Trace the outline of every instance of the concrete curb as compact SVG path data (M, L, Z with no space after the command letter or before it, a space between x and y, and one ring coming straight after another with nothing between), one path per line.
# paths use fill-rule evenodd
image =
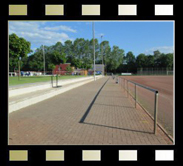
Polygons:
M46 82L39 85L29 85L24 87L20 87L11 89L9 89L9 97L12 97L28 93L36 91L45 89L50 88L52 87L51 80L50 82ZM85 77L83 78L78 78L66 80L59 80L58 83L60 85L66 85L79 82L82 81L88 80L90 79L94 79L91 77Z
M73 89L88 83L93 81L93 78L90 78L88 81L88 79L83 82L84 81L74 84L66 86L68 87L63 87L60 89L56 89L55 91L55 89L43 94L37 96L33 96L31 97L25 98L18 102L12 102L12 104L9 104L9 113L13 112L26 107L37 103L50 98L65 92ZM98 79L102 78L103 77L98 77Z

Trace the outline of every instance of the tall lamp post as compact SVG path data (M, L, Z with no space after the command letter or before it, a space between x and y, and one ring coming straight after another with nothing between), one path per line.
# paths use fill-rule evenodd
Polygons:
M95 37L94 26L94 22L92 23L93 27L93 44L94 58L94 81L96 81L95 72Z
M104 62L103 56L103 52L102 48L103 50L102 45L102 39L103 35L101 35L101 54L102 60L102 64L104 64L104 63L103 60Z
M101 35L101 55L102 59L103 71L102 72L104 76L104 61L103 50L102 39L103 35Z
M43 46L43 59L44 71L44 76L45 74L45 57L44 48L44 44Z
M19 71L18 80L20 80L20 65L21 57L19 57L18 65L19 69Z

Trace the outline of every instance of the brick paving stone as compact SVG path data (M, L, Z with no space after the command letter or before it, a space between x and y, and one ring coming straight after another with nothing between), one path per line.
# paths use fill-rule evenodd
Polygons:
M134 104L127 96L123 89L120 85L116 84L114 80L110 77L105 77L89 83L46 100L9 114L9 145L167 145L171 145L172 143L164 133L158 128L157 136L153 134L153 127L154 127L152 119L141 109L135 109ZM90 109L87 115L82 119L96 95L102 86L103 87Z

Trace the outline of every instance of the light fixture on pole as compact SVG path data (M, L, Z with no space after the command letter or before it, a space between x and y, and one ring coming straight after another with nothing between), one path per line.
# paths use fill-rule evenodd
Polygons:
M94 30L95 32L94 27L94 21L92 25L93 25L93 44L94 58L94 68L93 66L94 70L94 81L96 81L95 72L95 34Z

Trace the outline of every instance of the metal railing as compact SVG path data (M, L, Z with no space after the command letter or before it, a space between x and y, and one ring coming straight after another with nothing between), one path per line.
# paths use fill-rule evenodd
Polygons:
M130 94L135 101L135 108L137 108L137 102L144 110L144 107L138 102L137 97L137 86L141 87L142 88L146 89L153 92L154 94L154 134L156 134L157 130L157 121L158 105L158 90L154 89L151 88L140 84L126 79L121 77L117 77L119 85L122 85L120 86L124 88L123 89L127 91L127 98ZM134 96L130 93L128 84L130 83L134 84Z
M52 88L57 87L58 87L58 75L53 75L52 74L51 79ZM55 78L56 81L56 86L52 85L54 84L54 76L56 79Z

